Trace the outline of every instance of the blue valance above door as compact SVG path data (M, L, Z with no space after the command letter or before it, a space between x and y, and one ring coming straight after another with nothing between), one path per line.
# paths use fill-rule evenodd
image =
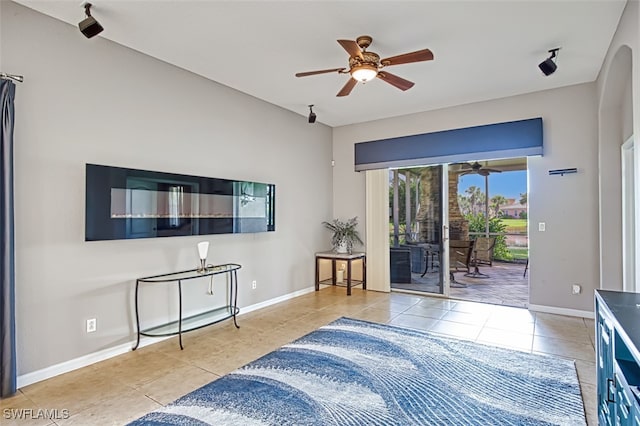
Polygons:
M464 161L533 156L543 154L543 140L542 117L523 120L470 127L359 143L355 143L355 170L360 171L387 168L408 167Z

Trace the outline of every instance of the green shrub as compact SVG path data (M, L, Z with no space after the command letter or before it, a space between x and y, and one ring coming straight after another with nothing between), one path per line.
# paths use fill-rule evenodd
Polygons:
M506 226L499 217L493 217L489 219L489 230L492 235L490 236L495 236L496 240L494 248L494 259L505 260L512 260L513 256L509 251L506 244L506 237L504 234ZM484 234L486 230L486 221L484 213L479 213L474 215L472 214L465 215L465 219L469 221L469 231L473 233L480 233Z

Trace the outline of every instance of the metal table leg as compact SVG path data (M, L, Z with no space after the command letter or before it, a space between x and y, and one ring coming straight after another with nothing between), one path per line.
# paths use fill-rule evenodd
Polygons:
M231 289L231 294L233 297L233 302L232 306L233 314L233 319L235 327L239 329L240 328L238 324L237 323L236 317L237 311L237 297L238 293L237 284L237 272L238 271L234 270L231 276L231 283L230 281Z
M425 268L421 276L421 278L428 272L429 266L429 256L430 252L427 250L425 250Z
M136 321L137 339L136 343L132 350L136 350L139 346L140 342L140 326L139 315L138 298L139 284L139 280L136 280L135 293L135 311Z
M179 315L178 326L179 342L181 350L183 350L184 349L182 341L182 291L181 280L178 280L179 303Z
M348 260L347 261L347 296L350 296L351 294L352 273L352 260L350 259Z

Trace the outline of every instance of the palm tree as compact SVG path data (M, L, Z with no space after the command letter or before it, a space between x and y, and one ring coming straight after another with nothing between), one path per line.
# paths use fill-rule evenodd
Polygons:
M522 205L526 205L528 200L527 194L526 192L524 193L520 193L520 198L519 203Z
M464 216L471 214L471 206L469 198L461 194L458 194L458 203L461 214Z
M478 214L482 209L484 201L484 194L480 188L474 185L468 187L464 192L468 194L468 198L470 203L471 210L473 214Z
M494 208L494 217L498 217L500 212L500 207L505 204L506 204L506 200L507 201L505 197L501 195L497 195L491 198L491 206L493 210Z

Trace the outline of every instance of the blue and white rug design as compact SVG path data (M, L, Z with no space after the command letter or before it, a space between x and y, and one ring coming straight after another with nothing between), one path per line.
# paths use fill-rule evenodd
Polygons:
M235 426L270 425L479 425L585 425L584 409L574 363L560 358L542 356L435 336L429 333L349 319L341 318L181 398L169 405L135 421L130 425L231 425Z

